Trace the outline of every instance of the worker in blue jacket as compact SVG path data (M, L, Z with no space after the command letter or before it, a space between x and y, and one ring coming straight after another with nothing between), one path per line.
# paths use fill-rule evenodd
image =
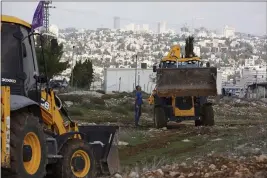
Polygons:
M136 86L136 90L135 105L135 126L141 126L137 123L139 123L140 115L141 117L141 109L143 102L141 90L141 87L140 86Z

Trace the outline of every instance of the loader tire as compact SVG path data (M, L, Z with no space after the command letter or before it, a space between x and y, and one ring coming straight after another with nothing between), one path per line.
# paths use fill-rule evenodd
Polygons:
M214 111L212 105L213 104L207 103L203 105L202 108L202 112L201 125L206 126L214 126L215 122L214 121Z
M158 129L160 128L167 127L167 120L164 109L165 108L161 107L157 106L159 107L154 107L154 127Z
M96 168L96 161L95 159L93 150L89 143L79 139L71 139L65 143L62 148L59 154L63 156L63 158L59 160L56 164L55 168L55 172L56 178L95 178L97 173Z
M45 176L46 172L47 155L46 148L46 142L44 133L40 123L39 122L39 118L30 113L26 111L16 111L15 113L11 113L10 143L11 165L11 169L6 169L5 171L9 178L41 178Z

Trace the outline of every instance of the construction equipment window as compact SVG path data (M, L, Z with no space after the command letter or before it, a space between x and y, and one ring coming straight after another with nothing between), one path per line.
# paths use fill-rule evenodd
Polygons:
M31 38L29 37L30 33L30 31L29 29L22 26L21 25L20 29L23 35L24 41L23 39L22 44L24 47L24 51L25 55L23 55L23 70L27 75L28 76L34 76L35 72L34 54L33 53L31 43ZM36 81L33 77L28 77L25 81L25 86L26 92L27 90L32 88L35 87Z
M20 29L18 25L11 23L4 23L3 21L1 29L1 72L6 73L12 73L16 71L21 71L22 67L21 69L21 44L20 40L16 39L13 35L14 33L19 31Z
M189 61L187 62L178 62L178 66L183 68L192 67L199 67L200 65L201 64L197 61Z

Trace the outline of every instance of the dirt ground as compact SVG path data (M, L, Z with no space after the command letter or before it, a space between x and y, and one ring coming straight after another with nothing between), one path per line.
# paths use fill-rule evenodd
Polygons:
M195 178L206 177L223 178L228 177L267 178L267 115L266 104L258 101L246 101L238 99L224 99L214 105L215 117L215 126L211 127L195 127L193 121L186 121L179 123L169 123L167 128L159 129L153 129L152 117L149 109L145 110L141 119L141 123L142 127L138 128L133 127L133 113L122 113L113 115L117 119L105 120L100 121L120 125L120 130L118 131L119 145L119 153L121 168L120 172L112 177L145 177L149 178L158 177L191 177ZM107 111L97 114L98 118L101 118L101 113L109 112L109 118L112 118L112 112ZM82 119L81 125L89 121Z
M132 171L141 172L145 169L150 170L161 168L161 166L176 164L183 165L182 168L178 166L176 171L186 174L195 173L198 171L199 167L197 166L201 161L203 165L209 166L213 163L216 167L227 166L236 162L248 159L253 161L254 160L255 164L251 171L267 170L267 164L258 165L258 164L253 156L259 156L267 152L266 144L267 136L266 128L267 124L256 120L254 123L244 124L232 124L232 126L228 126L223 123L217 122L217 126L211 128L203 127L196 128L192 123L188 122L189 123L174 124L170 125L170 129L160 131L152 129L139 131L137 131L142 133L132 134L132 138L128 138L121 135L121 140L128 141L129 145L121 147L119 151L121 163L124 169L122 172L128 172ZM218 173L215 177L235 176L233 170L227 170ZM194 174L192 177L202 177ZM164 177L169 177L165 175Z
M167 128L159 130L148 128L135 129L129 130L129 128L121 129L120 134L120 140L129 144L120 148L120 159L123 166L122 172L131 173L122 177L136 177L135 173L143 177L219 177L267 177L267 125L266 108L265 104L252 102L246 102L242 103L238 100L230 102L223 101L214 105L216 126L210 127L195 127L193 122L170 123Z

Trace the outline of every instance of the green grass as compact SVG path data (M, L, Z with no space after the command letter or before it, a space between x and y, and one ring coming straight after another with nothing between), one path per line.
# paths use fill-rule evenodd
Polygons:
M123 106L113 106L115 107L111 107L110 110L110 111L121 114L128 115L129 114L129 110Z
M76 120L99 123L104 122L112 122L133 123L134 119L134 108L133 99L134 93L128 93L122 92L124 93L104 94L100 97L94 97L90 95L61 95L60 98L64 101L68 101L73 102L72 106L68 108L70 116ZM145 104L142 108L142 113L152 113L151 107ZM109 106L115 104L112 102L118 102L119 105ZM117 101L109 100L111 99L117 99ZM122 99L126 97L129 98Z
M121 149L120 152L120 158L122 165L133 166L137 164L135 163L139 164L148 163L154 161L156 157L160 160L164 159L165 161L164 162L168 161L169 162L175 161L179 156L194 149L199 146L205 144L205 140L197 138L184 136L180 136L174 135L169 138L165 141L167 142L160 144L162 145L147 145L148 148L136 152L136 153L127 151L128 148ZM140 145L134 143L133 141L134 144L129 147L139 147ZM191 141L189 142L183 142L182 140L187 138ZM128 155L131 154L133 155Z
M84 111L80 108L76 107L71 107L73 108L68 108L68 111L69 115L74 116L83 116L84 115Z
M149 139L150 139L148 134L146 133L147 131L132 129L128 129L125 131L121 131L120 134L120 140L123 141L127 142L128 143L132 146L138 145L139 144L144 143Z
M156 161L155 159L159 161L164 161L164 163L179 162L190 162L191 160L187 158L195 158L205 156L213 151L217 154L226 153L237 152L236 147L242 144L247 143L251 143L256 142L259 140L266 140L266 134L257 132L260 130L258 124L254 127L249 128L246 126L240 126L235 129L230 128L218 128L218 130L214 132L197 135L197 133L192 133L181 135L181 133L172 133L171 135L163 136L156 135L156 139L143 136L142 134L136 137L136 140L130 137L123 137L124 141L128 142L130 146L126 146L120 149L120 157L122 165L131 167L144 164L150 164ZM190 140L189 142L183 142L184 138ZM219 138L223 140L216 140L215 139Z

